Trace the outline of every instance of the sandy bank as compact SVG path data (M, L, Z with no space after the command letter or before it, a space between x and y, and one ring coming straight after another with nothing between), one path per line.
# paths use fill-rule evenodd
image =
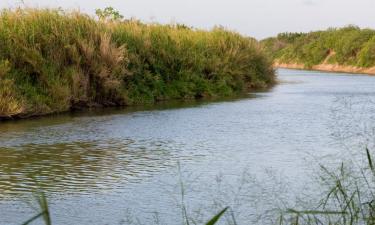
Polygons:
M299 69L314 70L318 71L335 72L351 73L360 74L366 74L375 75L375 67L365 68L357 67L353 66L349 66L334 64L322 64L316 65L310 68L306 68L305 65L301 64L293 63L283 63L275 62L274 65L275 68Z

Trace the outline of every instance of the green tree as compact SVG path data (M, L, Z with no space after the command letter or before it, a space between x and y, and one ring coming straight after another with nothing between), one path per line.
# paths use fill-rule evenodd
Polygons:
M119 11L114 9L113 7L106 7L106 8L102 10L103 9L96 9L96 14L100 20L105 21L118 21L123 19L124 17L125 16L121 15Z

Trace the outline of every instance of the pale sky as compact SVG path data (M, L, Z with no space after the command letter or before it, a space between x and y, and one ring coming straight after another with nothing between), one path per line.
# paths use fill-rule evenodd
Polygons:
M353 24L363 27L375 28L375 0L106 0L24 0L22 4L21 0L0 0L0 8L20 6L23 5L35 7L61 7L65 9L77 9L90 14L94 14L95 9L111 6L118 10L127 18L135 17L145 22L155 22L164 23L177 22L204 29L213 27L215 25L221 25L229 29L237 31L243 34L261 39L266 37L273 36L281 32L304 32L332 27L338 27Z

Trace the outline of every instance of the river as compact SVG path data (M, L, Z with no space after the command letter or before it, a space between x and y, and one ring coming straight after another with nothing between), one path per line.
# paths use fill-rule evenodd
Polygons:
M37 213L31 206L36 206L32 191L43 190L48 198L53 224L128 224L132 223L153 224L182 224L180 204L183 200L190 217L200 221L205 221L216 212L227 205L231 206L239 224L248 224L264 211L286 201L293 202L296 194L314 186L313 174L316 168L315 159L325 159L343 154L333 127L337 126L337 106L347 107L347 101L368 102L375 94L375 77L371 76L279 69L278 74L279 84L267 91L251 93L241 98L210 101L164 103L155 106L100 110L59 115L27 120L0 123L0 223L5 225L20 224ZM366 115L373 112L367 107ZM181 187L185 190L182 196Z

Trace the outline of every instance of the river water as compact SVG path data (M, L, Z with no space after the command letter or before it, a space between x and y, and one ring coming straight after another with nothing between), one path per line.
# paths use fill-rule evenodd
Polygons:
M241 98L209 102L164 103L156 106L105 110L67 114L28 120L0 123L0 223L5 225L20 224L37 213L37 204L32 192L36 190L44 190L49 202L53 224L182 224L181 205L186 205L187 215L199 223L206 220L223 207L230 206L239 224L250 224L265 211L287 202L293 202L297 194L313 188L316 159L334 159L344 154L336 133L352 128L352 123L340 123L349 118L337 116L340 108L350 108L348 102L370 102L375 95L375 77L371 76L288 70L277 70L280 83L268 91L251 93ZM361 107L362 115L372 115L372 107ZM352 119L364 119L353 115ZM35 224L42 224L39 219Z

